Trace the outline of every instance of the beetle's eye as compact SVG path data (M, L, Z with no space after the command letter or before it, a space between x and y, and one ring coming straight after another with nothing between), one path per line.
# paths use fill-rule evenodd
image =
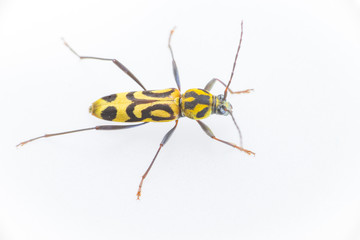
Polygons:
M217 98L221 101L225 100L224 99L224 95L222 94L218 95Z
M224 115L226 113L225 106L222 105L218 107L218 113L222 115Z

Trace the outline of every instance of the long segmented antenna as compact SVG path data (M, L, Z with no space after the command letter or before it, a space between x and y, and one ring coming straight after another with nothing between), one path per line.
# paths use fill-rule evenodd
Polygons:
M231 83L234 73L234 72L236 65L237 60L239 51L241 46L242 39L243 33L243 21L241 21L241 34L239 43L237 51L235 58L234 65L233 63L233 68L231 74L230 79L225 89L224 94L224 100L226 100L227 94L228 89Z
M231 116L234 123L238 131L240 140L240 145L238 146L243 147L242 134L238 125L236 121L235 120L234 115L233 117L232 111L227 110L225 111L229 112L230 116Z

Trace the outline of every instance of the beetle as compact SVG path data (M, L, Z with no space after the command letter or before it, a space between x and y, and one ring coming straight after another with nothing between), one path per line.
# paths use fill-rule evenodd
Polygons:
M118 122L134 123L141 122L141 123L129 125L103 125L87 128L57 133L49 134L30 139L19 144L16 146L21 146L38 139L91 130L115 130L126 129L141 126L150 122L164 122L175 121L175 125L165 134L153 159L141 179L137 193L137 199L140 199L143 182L153 165L160 151L169 139L175 130L181 117L187 117L196 121L207 135L213 139L233 147L250 155L256 155L251 151L243 148L241 132L232 114L232 106L227 100L228 91L232 94L241 94L250 92L254 89L249 89L242 91L232 91L229 87L233 77L239 52L241 45L243 33L243 22L241 22L241 33L230 78L227 84L216 78L211 79L204 89L196 88L190 89L181 95L180 79L171 44L171 39L175 29L171 30L168 41L168 45L171 55L173 72L177 88L171 88L160 90L147 90L131 71L116 59L104 58L79 55L68 43L63 40L66 47L80 59L91 59L107 61L111 61L138 84L144 91L125 92L106 96L99 99L92 104L89 109L90 113L96 117L104 120ZM215 137L211 129L204 123L200 120L210 117L211 113L224 116L230 115L237 129L240 139L240 144L238 145L229 142ZM225 87L224 93L216 96L209 92L217 81Z

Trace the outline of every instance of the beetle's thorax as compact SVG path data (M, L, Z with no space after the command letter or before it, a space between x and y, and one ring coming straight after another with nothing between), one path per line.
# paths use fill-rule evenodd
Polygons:
M228 102L224 100L222 95L216 96L205 90L196 88L194 89L189 89L182 95L181 100L181 114L186 117L197 120L206 118L213 114L228 115L224 108L228 109L232 107Z

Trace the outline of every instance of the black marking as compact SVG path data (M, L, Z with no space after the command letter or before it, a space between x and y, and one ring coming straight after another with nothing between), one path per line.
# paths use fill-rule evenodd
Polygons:
M101 115L102 119L106 120L111 121L116 118L117 113L117 109L115 107L111 106L108 107L101 112Z
M135 108L137 104L133 103L126 108L126 113L131 118L125 122L139 122L149 118L154 121L174 120L176 118L173 111L169 105L165 104L156 104L152 106L150 106L146 108L141 111L141 117L139 118L135 116L134 111ZM165 117L153 116L152 117L151 112L157 110L161 110L166 112L171 116L169 117Z
M171 94L176 90L174 89L170 89L169 91L161 93L156 93L152 91L143 91L142 94L149 97L163 98L171 96Z
M197 116L195 117L199 118L203 118L206 113L207 113L209 109L210 108L206 107L195 115Z
M198 90L204 92L202 93L206 95L207 93L207 95L212 93L209 92L209 91L202 89L196 89Z
M152 99L139 99L135 98L134 93L136 92L130 92L126 94L126 98L136 104L143 104L155 102L158 100Z
M126 94L126 98L133 102L126 108L126 112L129 118L126 122L140 122L145 120L146 119L150 119L154 121L168 121L176 119L174 112L169 105L165 104L156 104L147 107L141 111L141 117L137 117L134 113L135 107L141 104L155 103L159 100L155 99L138 99L133 95L137 92L130 92ZM152 91L143 91L142 94L149 97L163 98L171 96L171 94L177 89L170 89L169 91L162 93L155 93ZM157 110L161 110L166 112L171 116L167 117L163 117L155 116L151 115L151 112Z
M195 91L185 92L185 109L190 109L190 110L195 108L197 104L201 104L209 106L210 104L210 96L208 95L200 95L195 92ZM190 102L186 101L188 100L186 99L191 97L195 99L194 100ZM202 90L204 93L209 94L207 91ZM199 90L201 90L200 88Z
M134 93L136 92L129 92L126 94L126 98L131 101L133 101L137 98L134 97Z
M116 94L111 94L113 95L109 95L102 98L104 100L108 102L111 102L115 100L117 96Z
M194 100L190 102L187 102L185 99L185 109L189 109L190 110L195 108L198 103L197 104L196 100Z

